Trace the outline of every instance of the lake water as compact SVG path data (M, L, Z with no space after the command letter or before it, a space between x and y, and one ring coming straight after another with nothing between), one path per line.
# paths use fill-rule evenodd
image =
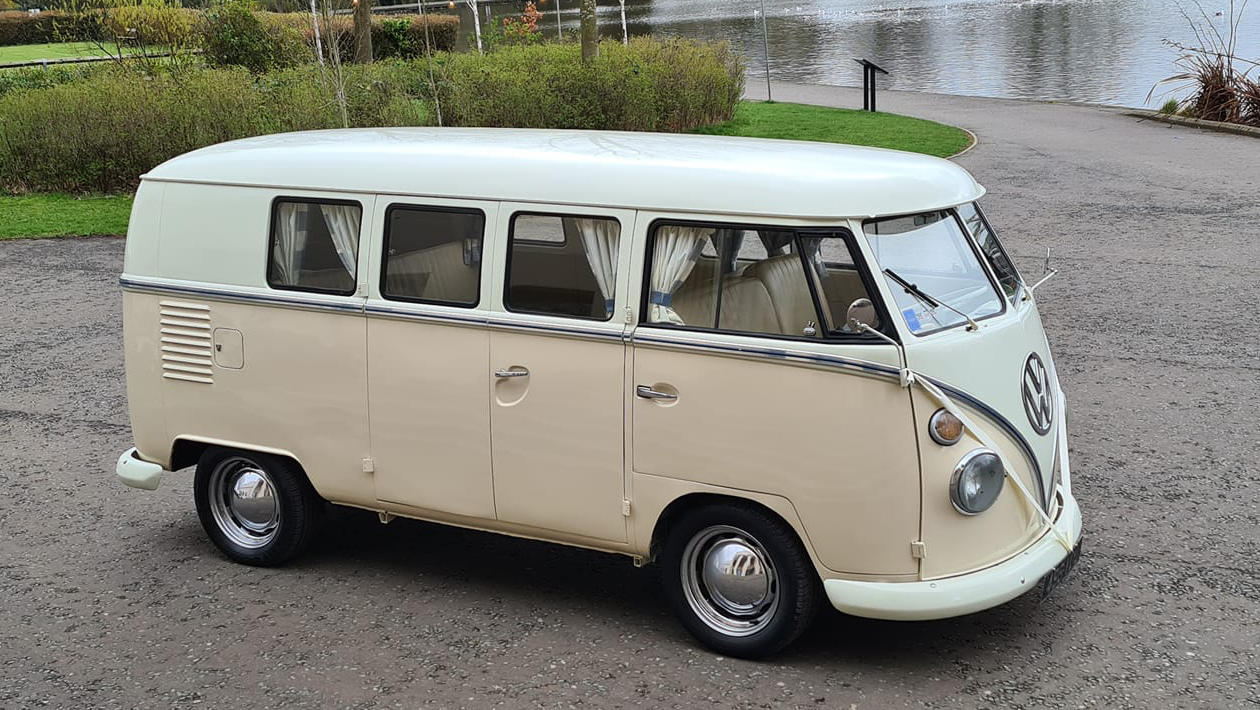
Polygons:
M852 59L865 56L892 73L880 78L881 86L897 89L969 95L1143 106L1154 83L1177 72L1172 62L1179 53L1162 41L1194 43L1194 35L1175 0L923 0L901 3L888 0L765 0L771 77L777 80L850 86L861 84L861 69ZM758 1L696 0L627 0L627 16L630 33L729 40L748 58L750 81L760 81L765 64ZM1246 13L1239 33L1238 56L1260 60L1260 1ZM555 2L562 4L560 18L566 32L577 31L577 0L542 0L538 7L544 14L543 31L553 37L556 31ZM620 36L620 13L616 2L601 0L599 19L602 34ZM1202 8L1224 29L1229 0L1202 0ZM482 8L496 16L519 12L524 3L502 3ZM1195 5L1187 0L1180 5L1197 17ZM465 10L465 29L471 31L471 18ZM1160 89L1151 103L1162 103Z

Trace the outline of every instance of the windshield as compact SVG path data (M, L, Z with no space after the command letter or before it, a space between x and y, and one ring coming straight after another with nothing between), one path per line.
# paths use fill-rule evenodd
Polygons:
M969 203L959 207L958 212L991 268L999 283L1008 298L1014 301L1022 285L1020 277L1009 257L981 211L977 203Z
M919 214L867 221L863 224L864 232L881 271L889 269L931 298L976 319L1000 313L1004 307L1002 297L982 266L959 221L951 211L933 211ZM910 292L885 273L899 311L912 333L920 335L967 322L963 316L942 305L936 307Z

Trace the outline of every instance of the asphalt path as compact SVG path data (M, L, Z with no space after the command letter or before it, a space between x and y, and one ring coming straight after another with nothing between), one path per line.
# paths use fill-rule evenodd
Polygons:
M172 475L156 493L133 491L114 482L113 461L131 443L124 392L119 287L124 242L108 238L0 242L0 699L0 708L342 707L964 708L1235 708L1260 706L1260 604L1257 418L1260 413L1260 140L1153 123L1093 107L881 92L880 108L968 127L980 145L956 159L990 189L984 204L1025 274L1037 276L1046 245L1061 271L1038 295L1071 408L1070 430L1076 494L1085 512L1088 548L1073 575L1044 603L1028 598L964 618L928 623L878 622L827 612L799 643L771 661L755 663L720 657L698 646L665 610L656 569L635 569L625 558L404 520L383 526L365 512L339 512L309 555L282 569L256 569L228 563L203 536L192 505L190 473ZM774 98L844 106L861 105L858 91L778 85Z

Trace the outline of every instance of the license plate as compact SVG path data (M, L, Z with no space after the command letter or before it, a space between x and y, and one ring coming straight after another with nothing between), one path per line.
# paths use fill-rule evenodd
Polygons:
M1069 555L1052 570L1042 577L1038 584L1040 600L1044 600L1049 597L1059 584L1068 577L1071 571L1081 556L1082 546L1082 540L1078 540L1076 545Z

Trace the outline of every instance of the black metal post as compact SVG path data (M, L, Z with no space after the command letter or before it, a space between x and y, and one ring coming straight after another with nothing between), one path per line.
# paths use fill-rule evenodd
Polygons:
M868 67L868 71L870 75L870 112L877 112L876 103L876 75L872 67Z
M863 110L874 112L876 111L876 72L882 73L887 75L889 72L866 59L854 59L854 61L862 65L863 69Z
M870 74L870 68L864 64L863 67L863 110L867 111L871 110L870 103L870 92L869 88Z
M864 87L868 94L868 99L866 103L870 112L876 112L875 101L875 90L874 83L875 77L874 72L870 66L866 66L865 70Z

